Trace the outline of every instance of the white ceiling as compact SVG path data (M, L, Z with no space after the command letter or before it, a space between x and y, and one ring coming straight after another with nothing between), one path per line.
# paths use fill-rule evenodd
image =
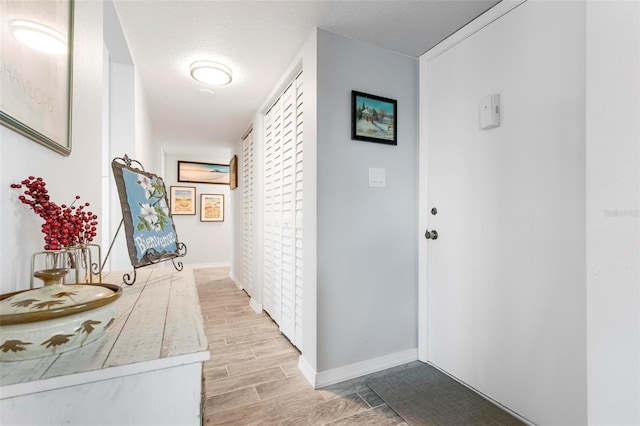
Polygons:
M201 1L173 0L113 0L134 62L140 74L146 95L155 138L163 143L168 151L217 146L228 146L239 139L250 124L253 116L296 55L315 27L356 39L415 58L497 3L497 0L423 0L403 1L381 0L350 1L312 0L282 1L208 0ZM198 93L200 88L207 87L190 78L189 65L196 60L210 60L227 64L233 71L233 82L227 86L212 88L214 95Z

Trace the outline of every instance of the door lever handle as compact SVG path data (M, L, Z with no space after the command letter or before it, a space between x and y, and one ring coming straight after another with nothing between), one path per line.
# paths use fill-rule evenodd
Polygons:
M431 230L433 231L426 230L425 234L425 238L428 239L436 240L438 237L438 232L435 230Z

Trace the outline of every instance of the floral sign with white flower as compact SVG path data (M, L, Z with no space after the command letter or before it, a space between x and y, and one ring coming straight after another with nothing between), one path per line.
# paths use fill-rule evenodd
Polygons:
M153 174L113 161L112 166L122 208L127 243L130 259L134 267L144 266L161 261L164 256L178 253L178 239L169 209L165 185L161 178Z
M146 230L149 231L163 231L169 218L169 211L166 199L166 194L164 184L159 178L154 178L138 173L136 182L144 191L145 202L139 202L140 211L137 217L138 221L136 227L138 231Z

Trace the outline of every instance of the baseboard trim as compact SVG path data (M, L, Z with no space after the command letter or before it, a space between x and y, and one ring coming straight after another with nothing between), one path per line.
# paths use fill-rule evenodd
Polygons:
M308 374L314 373L315 374L312 380L305 372L302 365L302 357L300 358L299 367L305 377L315 388L323 387L338 383L372 373L415 361L417 360L418 352L417 348L413 348L407 350L360 362L330 370L316 373L306 365L303 367L308 369Z
M311 384L314 389L317 388L316 383L317 372L309 365L302 355L299 357L298 368L302 374L305 379Z
M252 297L250 300L250 307L257 313L261 313L263 309L262 308L262 304L258 304Z
M230 278L235 284L239 290L243 290L243 288L242 284L238 278L232 273L230 272L229 278L230 276Z
M230 262L211 262L213 263L208 263L188 264L184 264L195 270L196 269L210 268L223 267L229 267L231 266Z

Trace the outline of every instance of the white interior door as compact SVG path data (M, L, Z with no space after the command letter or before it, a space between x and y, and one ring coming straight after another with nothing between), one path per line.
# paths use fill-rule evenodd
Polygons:
M584 4L577 2L526 2L450 48L424 57L420 60L421 120L421 189L420 214L421 232L437 230L438 239L421 238L420 357L537 424L586 424L586 398L585 249L584 40ZM480 99L494 93L500 93L501 122L498 128L482 129L479 122ZM562 113L549 114L546 93L553 93L554 107ZM511 39L526 34L526 49L523 39Z

